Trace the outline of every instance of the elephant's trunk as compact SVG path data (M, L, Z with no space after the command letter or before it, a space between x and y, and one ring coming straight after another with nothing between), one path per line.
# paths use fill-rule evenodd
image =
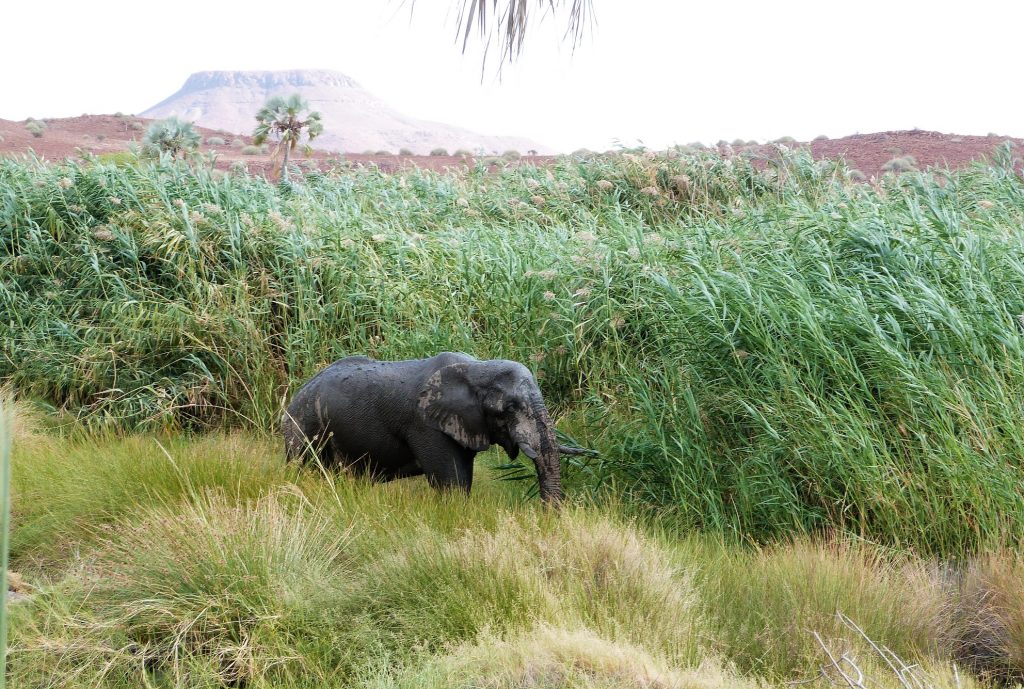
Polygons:
M539 446L533 459L538 475L540 498L547 504L557 507L562 498L562 493L560 473L560 447L555 436L553 424L539 392L532 395L530 403L533 418L536 423Z

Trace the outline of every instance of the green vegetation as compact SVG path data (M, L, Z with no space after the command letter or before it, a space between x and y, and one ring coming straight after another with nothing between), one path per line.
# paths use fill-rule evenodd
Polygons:
M274 157L283 150L283 157L281 167L281 179L287 183L289 173L288 168L289 155L297 146L303 135L310 141L323 132L320 112L310 111L308 102L296 93L286 99L282 97L273 97L264 105L256 115L257 125L253 132L253 144L262 145L269 138L277 142Z
M279 444L239 433L187 439L180 436L59 438L32 428L32 415L24 414L15 444L12 567L36 586L31 599L12 605L10 679L12 686L121 687L147 686L370 687L746 687L816 679L827 660L811 634L816 631L834 648L843 647L874 678L890 672L834 614L839 608L877 642L932 674L937 689L975 686L967 675L956 685L949 663L954 660L992 677L1021 678L1019 610L1024 597L1020 559L1000 552L970 563L963 595L933 566L861 543L803 540L752 551L705 537L672 538L654 525L617 516L618 507L569 504L559 515L528 502L483 471L471 498L436 494L421 480L378 485L283 466ZM994 605L975 607L977 594Z
M0 603L0 678L6 678L8 599L8 557L9 547L11 488L10 489L11 461L10 453L11 445L11 401L4 395L0 395L0 589L6 599ZM0 687L5 683L0 679Z
M723 534L729 539L769 542L783 535L840 532L897 547L950 555L1021 542L1024 505L1020 493L1024 400L1024 273L1019 228L1024 206L1019 178L1004 166L887 177L873 185L847 183L844 168L791 151L764 169L706 152L668 158L647 152L563 160L549 167L383 174L371 169L310 173L303 185L281 190L258 178L222 174L169 161L135 167L0 160L3 283L0 298L0 374L23 394L69 410L90 427L116 429L241 427L272 433L283 398L329 361L355 352L392 360L452 350L525 361L534 369L561 429L601 453L600 460L574 470L576 493L617 493L631 510L656 509L677 529Z
M162 154L168 154L173 158L195 150L201 142L201 136L192 123L183 121L174 116L151 123L143 139L143 153L152 156L158 156Z
M245 145L240 150L241 155L258 155L262 152L261 147L253 145Z
M402 147L399 151L399 155L406 156L410 156L414 155L413 151L411 149Z
M442 147L431 149L430 154L432 156L449 156L448 150Z
M826 686L830 653L885 687L925 686L897 674L867 639L888 648L936 689L974 689L982 681L1024 681L1024 500L1020 493L1024 452L1024 188L1004 147L992 167L886 175L870 184L854 183L856 172L796 149L759 163L696 149L566 157L549 165L382 173L374 168L315 170L287 187L165 156L153 161L88 156L77 162L0 159L0 359L0 379L24 401L14 405L11 563L30 598L11 604L8 676L11 686L482 687L562 688ZM441 349L520 360L534 368L559 428L601 455L565 466L567 505L557 514L531 501L495 451L482 456L472 497L435 493L421 478L382 485L285 465L275 429L282 400L329 361L355 352L388 359L425 356Z
M226 143L225 138L217 136L213 136L206 139L206 144L210 146L224 146Z

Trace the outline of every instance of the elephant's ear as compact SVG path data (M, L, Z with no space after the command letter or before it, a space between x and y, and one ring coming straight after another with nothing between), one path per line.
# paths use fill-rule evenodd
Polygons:
M488 449L491 443L482 403L471 380L467 364L457 363L443 367L430 376L420 393L418 405L418 412L427 425L443 432L465 448L479 452Z

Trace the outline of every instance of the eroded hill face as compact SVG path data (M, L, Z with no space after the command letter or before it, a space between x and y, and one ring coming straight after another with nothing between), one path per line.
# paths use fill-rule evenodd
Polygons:
M209 71L192 74L178 92L142 113L143 117L158 119L174 115L205 127L243 134L250 134L255 124L255 114L269 98L300 93L322 116L325 131L316 141L317 147L345 152L353 152L386 150L395 153L406 148L415 153L425 154L436 148L444 148L451 152L461 149L499 153L510 149L525 153L530 150L544 151L545 146L523 137L485 135L450 125L415 119L398 112L342 73L325 70L292 70L288 71Z

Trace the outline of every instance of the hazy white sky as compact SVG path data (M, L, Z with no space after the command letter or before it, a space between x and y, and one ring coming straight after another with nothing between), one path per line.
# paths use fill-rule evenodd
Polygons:
M457 0L417 0L412 14L402 0L334 0L330 2L175 0L168 2L101 0L88 3L64 0L50 3L5 2L0 17L0 117L8 119L142 111L177 91L191 72L205 70L322 68L342 71L407 115L465 126L483 133L525 135L560 150L612 147L616 141L659 147L698 140L771 139L786 135L800 139L915 127L967 134L1024 135L1024 89L1021 84L1023 3L1012 0L957 3L888 0L769 2L750 0L593 0L596 23L575 54L560 39L561 22L542 21L529 40L522 61L506 67L499 82L490 69L481 84L479 51L462 55L454 40Z

